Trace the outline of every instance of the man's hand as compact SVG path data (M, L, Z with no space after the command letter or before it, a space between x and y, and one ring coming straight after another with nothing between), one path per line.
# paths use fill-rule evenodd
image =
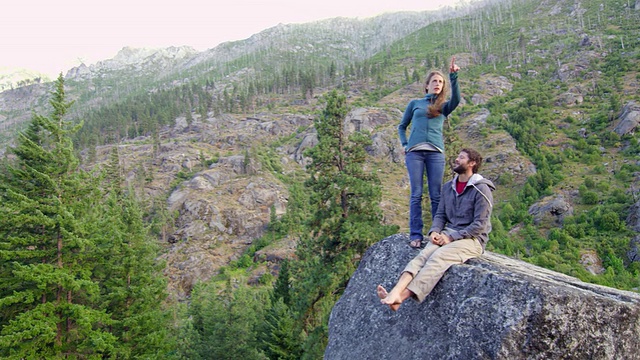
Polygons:
M453 240L448 234L444 233L431 232L430 236L431 242L436 245L442 246L447 244L453 241Z
M455 56L453 56L451 60L451 62L449 72L451 73L455 73L459 71L460 69L460 67L455 64Z

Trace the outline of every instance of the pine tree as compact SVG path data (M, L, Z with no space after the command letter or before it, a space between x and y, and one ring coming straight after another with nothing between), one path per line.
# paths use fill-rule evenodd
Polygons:
M119 155L118 146L113 146L110 153L109 162L106 164L105 169L104 176L108 186L115 191L120 192L122 186L123 178L121 172L120 158Z
M335 61L332 61L329 68L328 73L329 71L329 76L330 80L334 81L337 73L337 71Z
M270 306L266 311L264 320L261 340L263 349L268 358L276 360L291 359L299 359L302 351L301 346L301 338L300 327L296 325L292 307L291 288L291 278L289 260L284 260L281 264L280 270L270 296Z
M155 262L156 252L148 244L140 210L132 199L126 198L115 190L108 196L101 190L99 179L79 169L70 135L79 128L63 120L70 103L65 102L64 81L60 75L50 103L54 109L49 117L35 115L28 129L19 136L17 146L11 150L15 157L0 174L0 358L70 358L139 357L156 358L168 353L170 345L166 331L167 318L160 306L165 297L164 285Z
M91 179L77 170L78 162L74 155L70 134L78 129L62 119L72 103L65 102L64 81L60 74L50 103L54 109L49 117L35 115L27 131L19 136L17 147L11 150L17 158L10 163L0 182L0 242L0 286L0 355L15 358L37 358L86 357L100 354L109 355L113 349L117 339L107 331L111 321L106 313L93 305L99 292L98 286L91 279L93 243L87 239L83 219L91 214L95 197Z
M92 222L92 239L96 245L96 257L93 279L100 284L99 306L110 315L111 321L110 332L119 339L115 353L124 358L162 358L171 348L168 312L161 307L166 297L166 283L161 274L162 267L155 260L158 253L157 245L148 235L148 230L143 221L143 213L137 200L132 197L132 191L124 192L112 191L100 206L99 217Z
M397 231L396 227L381 225L382 215L379 205L381 194L378 177L363 170L366 157L365 147L372 142L367 134L357 132L349 136L345 133L343 122L347 112L345 96L334 90L325 97L326 106L321 116L316 119L315 125L318 135L318 144L305 153L313 160L308 169L310 176L306 184L311 192L311 208L315 209L310 221L311 236L303 237L299 243L296 252L298 256L297 271L298 280L294 287L296 303L295 308L307 336L304 346L305 358L314 358L322 354L326 345L328 316L333 305L342 293L359 260L367 248L376 241Z
M263 323L263 305L268 299L265 292L258 289L253 289L243 284L238 284L236 279L228 278L225 284L211 282L206 285L199 285L194 288L191 295L191 301L184 337L181 342L190 344L189 348L181 346L181 358L188 359L266 359L265 355L261 352L257 334L258 324Z
M289 269L289 261L285 259L282 262L280 266L280 270L276 281L273 288L271 302L274 303L281 299L285 305L290 306L291 304L291 275Z
M270 307L266 312L265 318L262 324L263 328L262 335L262 347L265 354L269 359L278 360L299 360L302 354L301 342L302 344L299 328L296 324L294 315L290 307L286 305L282 298L278 298Z

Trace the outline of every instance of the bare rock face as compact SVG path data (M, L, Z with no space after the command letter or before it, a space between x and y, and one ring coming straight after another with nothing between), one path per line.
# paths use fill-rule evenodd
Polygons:
M595 250L583 250L580 257L580 264L588 271L592 274L595 275L604 273L606 270L603 266L602 261Z
M481 91L490 97L496 96L500 96L512 90L513 85L507 78L503 76L484 75L479 78L478 85L480 87Z
M314 147L318 143L317 132L311 132L313 133L306 134L300 143L300 145L296 148L293 156L295 161L301 165L305 166L310 165L311 159L304 156L304 152L306 149Z
M371 137L372 141L371 146L368 146L366 150L372 156L379 159L386 159L393 163L404 163L404 151L398 139L397 129L393 128L388 128L383 131L377 132Z
M139 72L149 72L165 69L171 66L175 66L197 55L197 51L191 47L185 46L180 47L172 47L155 49L124 47L111 59L100 61L95 64L88 66L83 64L68 71L65 77L67 79L72 79L76 81L89 80L96 77L101 73L106 71L127 70L131 70Z
M534 224L538 225L542 223L551 222L551 225L562 225L564 217L573 215L573 206L565 199L564 195L561 194L556 196L549 196L542 199L534 204L529 208L528 213L534 217Z
M615 127L613 131L617 134L621 136L632 132L637 129L640 124L640 105L633 101L631 101L625 105L621 111L620 115L618 117L619 121Z
M571 107L573 106L582 104L584 100L584 98L581 94L571 93L573 92L568 92L560 95L557 100L556 103L557 106L564 106Z
M632 238L630 242L630 249L627 253L627 256L630 262L631 261L640 262L640 234Z
M640 232L640 201L639 201L632 205L629 211L629 214L626 220L627 225L633 230L639 232Z
M585 283L574 278L500 255L488 252L481 257L450 268L434 290L421 305L409 299L395 313L379 302L375 289L378 284L391 287L408 261L417 254L417 250L408 247L408 234L397 234L384 239L371 247L364 256L357 270L352 277L343 295L333 308L329 322L329 340L324 359L353 359L640 359L640 294Z
M519 152L516 146L515 140L507 133L503 131L497 131L487 124L487 120L491 114L488 109L483 108L475 113L463 115L463 124L458 126L456 129L463 143L478 144L478 150L483 154L484 160L481 170L482 175L493 180L501 181L501 178L507 176L512 178L511 182L518 184L524 183L528 177L536 173L535 165Z
M366 131L371 132L379 126L388 124L393 122L398 124L403 114L398 110L387 110L376 108L356 108L348 113L344 121L344 129L346 134L350 134L356 132Z
M473 105L475 105L486 104L488 100L488 97L481 94L474 94L472 97L471 101Z

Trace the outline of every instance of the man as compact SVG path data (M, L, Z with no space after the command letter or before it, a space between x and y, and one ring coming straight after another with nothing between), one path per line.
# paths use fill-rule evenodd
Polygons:
M429 232L430 242L404 269L397 283L389 293L381 284L376 289L382 304L386 304L394 311L398 309L403 301L411 297L420 302L424 300L451 265L465 263L468 259L480 256L484 251L491 227L490 218L493 205L492 191L496 189L494 184L477 173L482 163L482 156L475 150L468 148L461 150L455 161L454 171L457 175L443 186L441 200Z

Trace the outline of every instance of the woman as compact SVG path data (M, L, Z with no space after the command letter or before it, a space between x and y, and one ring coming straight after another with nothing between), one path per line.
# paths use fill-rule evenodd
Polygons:
M457 73L460 69L455 63L455 57L453 57L449 68L451 85L445 81L444 75L438 71L433 71L428 74L425 84L426 97L410 101L405 111L401 122L398 128L399 137L405 153L405 160L410 182L411 191L410 200L410 217L409 221L411 246L418 248L422 246L423 236L422 202L423 186L423 177L426 171L431 208L432 219L435 214L439 203L445 164L443 129L443 124L447 116L458 106L460 99L460 93L457 81ZM451 86L451 98L446 102L446 97ZM408 140L406 130L411 123L411 130Z

